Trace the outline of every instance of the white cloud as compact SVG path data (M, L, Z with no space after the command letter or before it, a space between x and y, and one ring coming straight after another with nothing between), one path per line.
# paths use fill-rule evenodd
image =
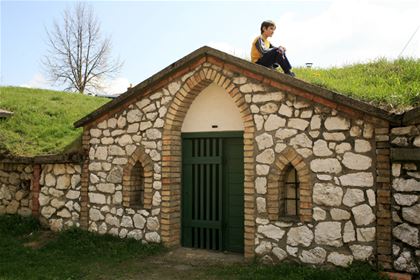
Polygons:
M216 42L212 41L206 44L208 46L219 50L230 54L244 59L248 59L250 57L249 50L245 50L242 48L237 47L225 42Z
M119 77L112 80L107 80L102 82L102 89L95 94L106 95L117 96L126 91L130 84L127 78ZM30 88L52 89L55 90L62 90L62 88L53 87L49 81L42 75L42 74L38 73L33 76L31 80L24 84L19 86Z
M26 83L22 85L20 85L21 87L34 88L48 89L52 89L51 85L43 75L39 73L38 73L34 75L31 80Z
M103 90L101 90L101 95L110 95L114 96L115 95L119 95L122 93L126 92L127 88L131 85L128 79L123 77L119 77L117 78L109 81L105 81L103 85Z
M368 60L379 57L396 58L399 54L419 24L420 2L407 1L402 3L394 1L359 1L332 1L325 12L308 17L302 21L296 14L290 13L284 14L277 23L277 30L272 39L273 45L283 45L287 47L289 56L297 64L302 65L306 62L314 62L314 66L331 66ZM420 57L420 30L402 55Z

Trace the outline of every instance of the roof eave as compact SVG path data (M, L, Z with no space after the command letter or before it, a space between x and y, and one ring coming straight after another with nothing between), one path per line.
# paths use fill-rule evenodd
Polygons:
M74 123L74 127L82 127L101 116L108 111L118 106L123 104L133 96L162 79L171 74L172 72L182 68L186 65L205 56L212 56L234 65L245 69L258 75L261 75L279 83L309 92L331 101L354 109L370 115L387 121L393 124L397 124L401 123L401 115L396 115L367 103L343 95L338 93L291 77L287 75L282 75L263 66L255 64L207 46L204 46L168 66L154 75L128 90L115 99L89 114Z

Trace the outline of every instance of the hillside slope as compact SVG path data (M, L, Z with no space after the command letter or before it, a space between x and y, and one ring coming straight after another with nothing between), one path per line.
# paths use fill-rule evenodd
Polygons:
M15 87L0 87L0 108L14 112L13 117L5 120L0 120L0 153L8 153L19 156L32 156L59 153L63 151L81 135L81 129L74 129L73 123L106 103L110 101L110 99L56 91ZM420 105L420 59L401 59L393 61L388 61L383 58L369 63L349 65L341 68L317 69L298 68L294 69L298 78L359 100L365 101L392 112L401 112Z
M400 112L420 105L420 59L401 59L390 61L383 59L378 59L372 62L361 64L354 64L338 68L337 67L325 69L311 68L313 69L301 68L294 69L298 78L308 82L366 102L391 112Z
M87 96L79 94L37 89L32 89L17 87L0 87L0 108L14 112L13 116L5 120L0 120L0 153L9 153L13 155L24 156L31 156L58 153L64 151L66 147L81 135L82 129L74 129L73 123L84 116L111 100L110 99Z

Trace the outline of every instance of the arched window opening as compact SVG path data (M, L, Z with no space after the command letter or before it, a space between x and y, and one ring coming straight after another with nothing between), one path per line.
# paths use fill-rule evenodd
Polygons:
M280 194L279 209L280 215L284 217L299 217L299 203L300 199L299 190L299 184L300 186L297 170L290 164L286 170L282 184L280 187L280 191L281 195Z
M144 204L144 171L142 166L140 162L136 162L131 171L130 182L129 202L129 206L133 208L143 208Z

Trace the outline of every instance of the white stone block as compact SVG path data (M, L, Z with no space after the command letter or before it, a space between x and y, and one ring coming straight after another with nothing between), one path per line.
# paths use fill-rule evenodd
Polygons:
M348 243L356 240L355 236L355 232L354 227L352 221L348 221L345 223L343 235L343 239L344 243Z
M313 152L315 156L319 156L323 157L332 155L332 151L328 148L327 142L324 140L320 139L316 141L315 142L313 148Z
M308 127L309 123L309 121L300 119L298 118L290 118L288 121L287 127L294 128L303 131Z
M355 170L364 170L369 169L372 165L372 160L370 157L353 153L351 152L346 152L343 157L343 161L342 162L347 168Z
M272 164L274 161L275 157L274 150L272 149L267 149L257 155L256 160L258 163L267 164Z
M335 252L333 252L328 255L327 261L335 265L336 266L347 267L351 264L353 260L353 256L352 255L348 255L342 254Z
M264 177L257 177L255 180L255 187L257 194L266 194L267 190L267 179Z
M297 134L297 130L295 129L283 128L281 128L276 131L275 137L283 140L291 137Z
M264 129L267 131L271 131L276 130L281 127L284 127L286 122L286 119L285 119L273 114L270 114L265 122L264 127Z
M321 125L321 119L320 115L314 115L311 119L310 126L312 130L316 130L320 129Z
M262 225L258 226L257 232L263 234L265 237L273 239L277 241L278 241L282 238L285 233L285 231L273 225Z
M392 184L393 188L397 191L404 192L420 192L420 181L418 181L414 179L409 179L397 178L395 179L394 179Z
M366 140L356 139L355 142L355 152L359 153L363 153L371 151L372 148L370 142Z
M368 242L375 241L376 228L374 227L370 227L366 228L357 228L357 240L360 242Z
M357 173L352 173L343 175L339 177L340 183L341 181L342 186L366 187L372 187L374 183L374 179L372 173L368 172L359 172Z
M289 143L294 147L299 147L312 148L313 143L312 140L307 137L305 133L302 133L295 136L295 137L291 139Z
M349 220L351 216L351 214L347 211L342 209L336 208L334 208L330 210L330 213L333 220Z
M369 259L372 255L373 251L373 247L371 246L353 245L351 245L349 246L351 250L355 260L357 260L364 261Z
M325 128L330 131L336 131L345 130L349 130L350 126L350 123L348 119L341 117L329 117L325 120L324 124Z
M325 220L326 216L326 211L319 207L314 207L313 210L313 219L316 221L320 221Z
M356 225L360 226L364 225L368 225L374 222L376 218L370 206L366 204L363 204L352 208L352 212L356 223Z
M290 229L287 234L287 244L293 246L297 246L302 245L306 247L310 246L314 237L313 232L308 227L304 225L304 226L295 227L291 228Z
M271 135L267 133L264 133L256 137L255 138L256 141L258 146L258 149L261 150L268 148L271 148L273 145L274 144L273 139Z
M279 114L287 117L291 117L293 113L293 109L285 104L282 104L278 112Z
M275 247L274 249L273 247L272 253L277 257L278 261L282 261L283 260L287 257L287 253L283 250L281 248Z
M98 204L105 204L106 202L105 195L102 194L89 192L88 194L89 198L89 202L91 203Z
M403 207L402 209L402 213L403 219L414 224L420 224L420 204L417 204L411 207Z
M395 193L393 196L397 204L403 206L410 206L417 202L418 198L418 196L416 195L407 194Z
M299 258L303 263L316 264L322 264L325 260L327 252L326 254L326 250L320 247L316 247L310 250L302 250L302 252Z
M324 159L315 159L311 161L310 166L311 170L316 173L333 173L337 174L341 172L342 168L340 162L335 158L328 158Z
M315 183L315 184L313 188L313 199L314 203L320 205L333 206L337 206L341 205L342 198L343 196L343 192L342 188L330 183Z
M278 109L278 105L272 102L268 102L260 107L260 113L263 114L271 114L275 113Z
M393 228L392 232L394 237L395 237L405 243L417 248L420 248L419 237L419 229L410 225L406 223L403 223Z
M341 228L341 223L339 222L320 222L315 228L315 242L320 245L327 245L337 247L341 247L343 243L342 241Z
M255 252L258 255L264 255L270 253L272 249L272 245L271 242L265 241L261 241L259 245L256 247Z
M257 197L256 201L257 205L257 209L258 213L266 213L266 202L265 198L261 197Z

